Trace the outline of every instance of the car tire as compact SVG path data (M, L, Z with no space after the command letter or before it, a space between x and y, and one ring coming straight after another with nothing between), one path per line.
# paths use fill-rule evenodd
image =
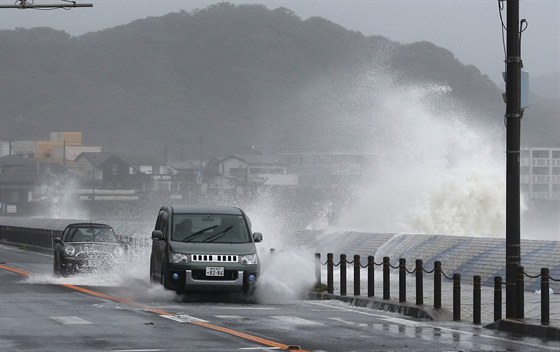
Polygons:
M160 278L160 282L161 284L165 289L169 289L167 282L166 276L165 273L165 269L166 268L162 267L162 270Z
M247 297L251 297L255 296L256 288L256 287L252 286L254 287L250 287L242 290L242 295Z
M150 282L153 283L157 283L158 281L156 277L155 278L155 273L153 267L153 260L150 260L150 270L149 268Z
M58 277L68 277L69 273L69 269L62 265L61 261L60 260L56 255L55 257L53 267L53 271L55 276Z
M61 272L58 261L57 257L55 254L53 261L53 273L55 277L59 277L61 276Z

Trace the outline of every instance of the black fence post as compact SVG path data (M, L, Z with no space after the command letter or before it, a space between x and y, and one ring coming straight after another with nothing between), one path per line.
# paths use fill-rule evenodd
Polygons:
M360 256L358 255L354 255L354 296L359 296L360 294L360 271L361 267Z
M549 268L541 268L541 325L549 325L549 312L550 308L549 291Z
M333 271L334 273L333 253L328 253L327 256L327 291L329 294L333 294L334 288Z
M368 271L368 297L373 297L374 295L375 287L374 283L375 279L374 256L368 256L368 265L367 263Z
M315 284L315 288L319 289L321 286L321 254L319 253L315 253L315 276L316 280Z
M416 305L423 305L423 263L421 259L417 259L416 262Z
M476 274L473 278L473 324L481 324L481 276L477 275Z
M517 318L522 319L524 318L524 270L523 266L518 266L517 269L517 288L518 292L517 295L518 303L517 314L518 314Z
M346 254L341 254L340 257L340 295L342 296L346 296L347 292L346 267L347 260L346 259Z
M383 299L390 299L390 258L388 257L383 257Z
M441 267L441 262L439 261L435 261L434 264L434 308L437 309L441 308L441 276L442 272Z
M454 274L453 275L453 321L457 321L461 320L461 293L460 274L456 273Z
M495 276L494 279L494 321L498 321L502 319L502 278L499 276Z
M400 258L399 261L399 302L406 302L406 259L404 258Z

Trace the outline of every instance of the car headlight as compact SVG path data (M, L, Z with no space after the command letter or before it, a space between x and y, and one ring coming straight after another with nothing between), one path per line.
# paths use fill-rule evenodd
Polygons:
M124 255L124 251L123 248L119 247L115 247L113 252L116 257L122 257Z
M69 256L73 256L75 253L75 251L74 247L70 246L71 245L66 245L65 247L64 245L64 250L65 254Z
M183 264L185 264L189 262L189 257L187 254L181 253L177 253L173 252L172 254L171 252L171 258L170 258L172 263Z
M245 255L240 256L239 261L242 264L257 264L258 262L258 257L256 253L255 254Z

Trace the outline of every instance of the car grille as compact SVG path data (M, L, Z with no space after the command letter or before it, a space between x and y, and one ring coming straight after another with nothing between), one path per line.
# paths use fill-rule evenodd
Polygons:
M238 271L234 270L225 270L224 272L224 276L206 276L205 270L195 269L196 270L192 270L192 278L195 280L205 280L220 281L233 280L231 281L237 280L239 275Z
M192 261L195 262L212 262L227 263L238 262L238 256L236 255L213 255L193 254L192 257Z
M105 252L86 251L84 252L80 252L76 254L76 258L80 259L95 260L110 260L114 257L111 253Z

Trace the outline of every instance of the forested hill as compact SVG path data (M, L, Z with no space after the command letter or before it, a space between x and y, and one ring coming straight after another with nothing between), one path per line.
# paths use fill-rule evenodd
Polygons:
M181 12L139 20L129 24L74 37L65 32L44 28L5 30L0 32L1 123L0 138L47 138L50 131L81 130L88 145L100 145L113 150L163 153L165 142L170 156L177 156L182 150L187 154L210 157L229 153L253 145L266 150L307 149L338 150L362 148L369 135L365 126L371 127L376 118L390 119L379 108L384 96L403 87L448 87L445 98L427 96L430 109L460 111L475 123L496 126L502 123L505 107L501 99L501 90L475 67L463 65L447 50L426 42L402 45L382 37L362 35L320 18L303 20L285 8L271 10L259 5L235 5L224 3L193 12Z

